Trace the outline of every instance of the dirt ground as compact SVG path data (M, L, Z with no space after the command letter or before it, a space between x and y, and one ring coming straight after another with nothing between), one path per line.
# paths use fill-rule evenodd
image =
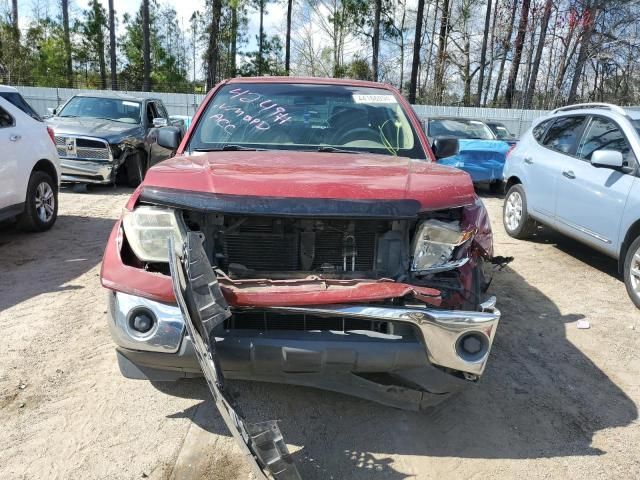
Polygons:
M534 241L524 242L507 238L500 221L501 198L485 198L494 224L497 255L514 255L514 263L495 275L492 287L503 315L484 380L432 414L399 411L362 400L308 388L234 381L229 383L250 421L281 419L281 428L304 479L579 478L640 478L640 426L638 419L640 392L640 313L630 304L614 261L552 232L542 231ZM165 384L123 379L118 371L113 346L107 330L105 294L99 284L100 261L107 236L130 191L102 187L87 194L61 193L59 221L51 232L34 235L19 234L10 224L0 228L0 479L166 479L170 478L247 479L251 477L236 447L215 410L203 380L198 379ZM591 328L583 331L575 326L579 318L589 320Z

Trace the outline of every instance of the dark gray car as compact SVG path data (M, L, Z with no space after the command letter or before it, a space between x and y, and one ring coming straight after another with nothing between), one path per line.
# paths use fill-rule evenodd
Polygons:
M144 142L152 128L169 125L169 117L162 101L156 98L143 98L110 92L103 94L79 94L72 97L61 107L54 111L54 116L46 120L48 124L54 130L56 147L61 160L62 182L109 184L116 181L116 177L120 177L131 186L137 186L142 180L151 163L148 144Z

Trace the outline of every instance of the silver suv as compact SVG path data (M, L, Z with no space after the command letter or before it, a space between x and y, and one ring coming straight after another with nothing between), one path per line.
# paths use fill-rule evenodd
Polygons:
M640 109L598 103L567 106L554 110L549 116L540 119L526 132L507 158L504 171L507 192L503 209L503 223L508 234L515 238L524 239L533 233L538 223L555 229L617 259L628 292L635 305L640 308L640 181L638 177L640 153Z

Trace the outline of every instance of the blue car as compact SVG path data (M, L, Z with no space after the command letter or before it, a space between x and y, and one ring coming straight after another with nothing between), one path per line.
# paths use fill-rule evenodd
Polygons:
M457 154L446 158L439 159L438 163L462 169L471 175L474 184L487 183L492 191L498 191L502 184L503 170L507 154L512 147L506 141L498 140L491 129L483 121L461 118L442 118L432 118L427 121L427 135L431 141L437 138L456 138L459 142L459 150Z

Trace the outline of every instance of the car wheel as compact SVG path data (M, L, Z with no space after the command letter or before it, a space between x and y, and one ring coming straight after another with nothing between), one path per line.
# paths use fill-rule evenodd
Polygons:
M632 243L627 250L624 261L624 279L626 288L629 296L635 305L640 309L640 235Z
M503 207L503 222L505 230L512 238L523 239L530 237L535 232L536 226L536 222L528 215L526 197L521 184L515 184L508 190Z
M127 182L129 187L137 187L143 181L146 171L145 167L145 163L140 153L136 153L135 155L132 155L127 159L126 164Z
M56 221L58 206L58 192L57 185L47 173L40 171L34 171L31 176L28 183L24 212L18 217L18 227L24 231L41 232L50 229Z

